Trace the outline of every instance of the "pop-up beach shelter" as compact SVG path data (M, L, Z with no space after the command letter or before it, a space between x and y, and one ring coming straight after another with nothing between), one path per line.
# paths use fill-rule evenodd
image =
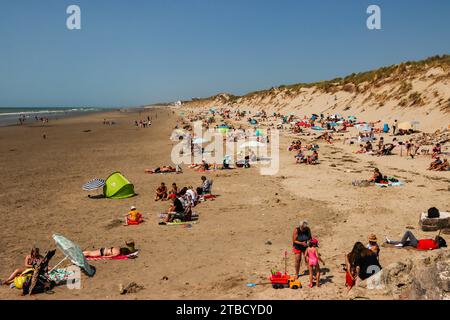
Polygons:
M127 198L131 197L135 195L134 189L134 185L129 182L120 172L113 172L106 180L105 185L103 188L103 192L105 197L113 199L120 199Z

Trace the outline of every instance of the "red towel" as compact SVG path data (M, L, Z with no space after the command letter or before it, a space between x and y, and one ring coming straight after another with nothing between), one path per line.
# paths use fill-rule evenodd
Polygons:
M86 257L86 260L91 261L110 260L123 260L132 259L137 257L137 252L135 252L135 253L127 255L109 256L90 257Z

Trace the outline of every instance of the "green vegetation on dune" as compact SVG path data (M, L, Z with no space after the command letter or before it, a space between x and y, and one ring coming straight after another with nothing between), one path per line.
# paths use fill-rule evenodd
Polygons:
M420 61L409 61L398 64L382 67L378 69L357 73L353 73L342 78L340 77L328 80L310 83L285 84L268 89L250 92L242 96L238 96L230 94L221 94L199 100L205 101L208 100L219 100L224 102L233 103L240 99L247 99L254 98L258 96L262 98L268 96L277 91L282 91L288 94L298 93L301 89L308 88L316 88L319 90L332 93L340 89L339 87L347 85L354 85L356 92L360 90L359 85L366 83L373 85L390 78L400 77L405 79L418 73L434 67L441 67L446 71L450 69L450 55L436 55ZM398 94L405 94L412 89L411 83L403 83L398 90ZM412 105L422 103L420 95L413 94L408 97ZM404 104L408 104L405 98Z

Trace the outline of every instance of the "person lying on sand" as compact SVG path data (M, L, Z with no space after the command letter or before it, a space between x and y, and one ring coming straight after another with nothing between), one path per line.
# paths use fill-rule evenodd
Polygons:
M121 255L128 255L136 252L135 246L135 242L132 240L124 242L126 243L126 247L116 247L104 248L104 247L97 250L91 251L83 251L83 255L86 257L113 257Z
M194 169L194 170L205 171L209 170L210 166L205 160L201 160L203 161L199 164L192 164L190 167Z
M437 249L443 247L447 247L446 242L443 238L438 235L433 239L424 239L418 240L411 231L407 230L400 241L389 240L386 236L385 243L394 245L400 248L404 247L409 246L413 247L419 250L432 250Z
M26 269L33 268L33 266L42 261L44 258L41 254L40 256L39 248L33 247L31 250L30 254L25 257L24 266L24 267L14 270L13 272L6 280L2 281L0 279L0 286L3 285L9 285L14 282L14 278L24 272Z
M167 187L166 187L164 182L162 182L160 186L156 189L156 192L155 201L162 200L166 200L167 198Z
M161 166L163 167L158 167L154 169L145 169L145 172L148 173L165 173L176 172L177 170L177 169L171 166Z

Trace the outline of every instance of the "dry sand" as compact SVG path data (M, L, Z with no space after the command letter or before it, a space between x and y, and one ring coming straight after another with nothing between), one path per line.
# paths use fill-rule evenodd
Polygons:
M139 114L114 112L54 121L45 126L32 125L0 128L0 148L2 187L0 206L2 222L0 276L4 278L23 263L23 258L35 243L43 251L54 248L52 233L61 233L85 249L122 245L125 239L134 238L140 251L139 259L124 261L91 262L97 267L97 274L92 278L82 277L82 290L69 290L64 286L56 288L53 295L44 294L23 298L17 289L0 288L0 299L293 299L348 299L340 265L343 261L343 254L351 249L355 241L365 241L369 233L376 233L381 241L386 234L398 239L409 225L418 237L430 237L435 234L421 232L418 227L419 213L434 205L442 210L450 209L448 173L425 171L430 159L407 160L398 156L379 157L352 154L356 147L345 146L338 142L333 145L320 144L321 164L316 166L296 165L292 154L286 150L292 138L284 135L280 141L281 170L274 176L261 176L257 168L223 171L206 175L214 180L214 191L219 197L201 204L196 208L200 215L200 222L191 228L158 226L157 214L167 209L168 203L153 201L154 191L159 182L199 185L201 174L185 168L182 175L146 175L144 169L170 163L172 142L168 139L177 118L164 108L142 112L142 117L159 115L151 128L137 128L132 124ZM299 290L273 290L269 284L249 288L245 285L250 282L265 282L273 266L283 267L282 258L286 249L289 253L288 271L293 272L293 256L290 250L293 231L301 219L309 220L313 233L320 240L320 251L326 263L323 267L325 283L318 289L306 288L308 276L301 277L304 287ZM121 171L135 186L138 196L125 200L89 199L80 186L92 178L105 178L114 171ZM374 165L387 175L395 175L407 181L406 186L397 188L352 187L351 180L368 178ZM408 257L417 258L425 256L427 252L381 248L381 264L385 265ZM142 211L147 222L139 226L124 227L114 222L125 215L132 204ZM119 295L119 286L133 281L144 286L143 291L125 296ZM104 126L102 121L105 117L116 122L114 126ZM43 131L48 135L46 141L42 137ZM51 262L61 257L60 252Z

